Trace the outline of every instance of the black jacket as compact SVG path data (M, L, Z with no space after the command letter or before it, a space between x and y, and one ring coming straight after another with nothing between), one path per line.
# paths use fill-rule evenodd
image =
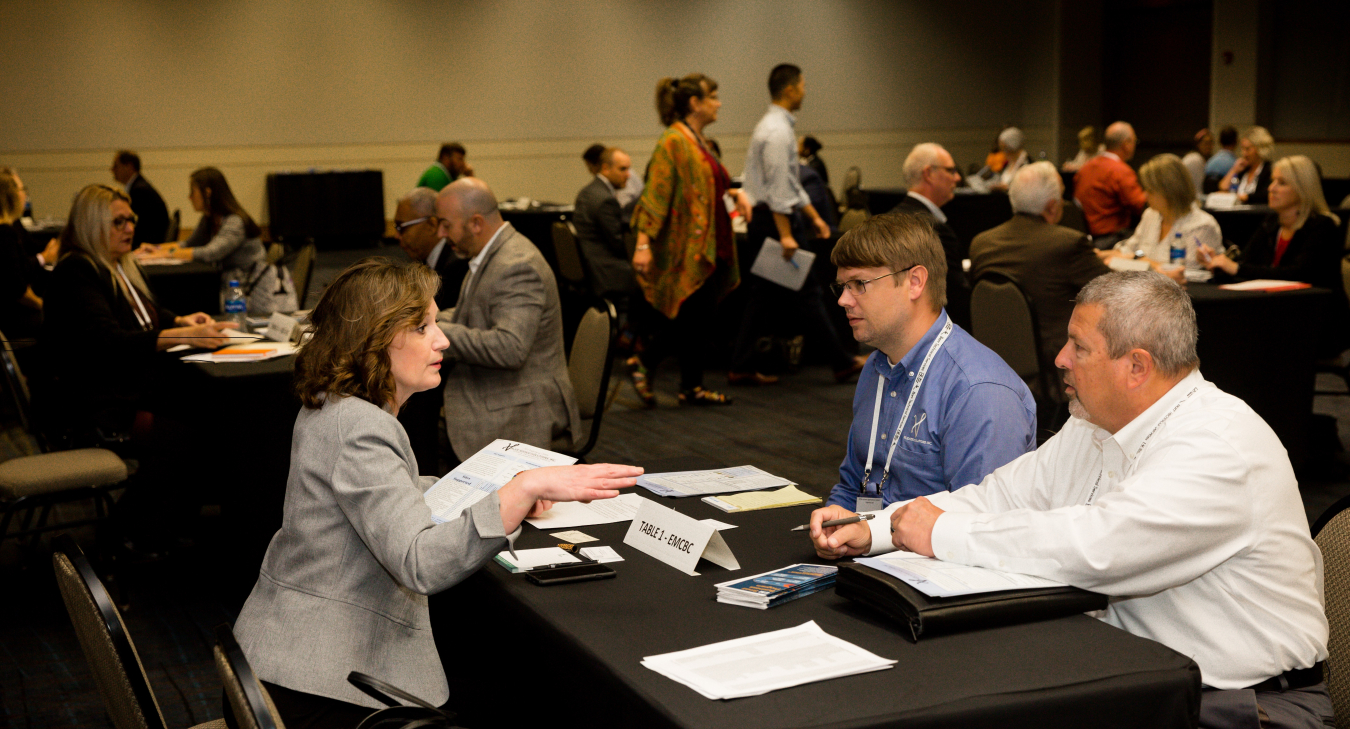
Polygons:
M963 253L961 244L954 230L944 222L939 222L922 202L907 194L890 213L902 213L916 215L930 222L938 236L944 250L948 269L946 278L947 288L947 301L946 309L951 319L965 330L970 331L970 285L962 266Z
M577 194L572 221L576 230L579 252L596 296L607 297L630 294L636 291L636 281L624 241L626 226L618 200L602 180L596 177Z
M169 217L165 202L153 186L143 177L137 174L129 189L132 210L139 218L133 237L133 244L138 245L145 242L156 244L165 242L169 225Z

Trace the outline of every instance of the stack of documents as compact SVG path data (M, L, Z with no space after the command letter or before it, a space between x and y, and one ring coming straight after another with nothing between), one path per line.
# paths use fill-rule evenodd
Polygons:
M838 571L837 567L802 563L746 578L716 584L718 602L762 609L766 609L833 586Z
M710 699L731 699L759 695L780 689L840 677L891 668L897 661L882 658L852 644L825 633L813 620L797 627L741 638L678 652L643 658L642 665L691 688Z
M500 552L493 560L513 574L551 565L580 562L577 557L558 547L516 550L514 555L509 552Z
M534 527L545 530L558 529L571 529L577 527L620 522L631 521L644 499L636 494L622 494L612 499L595 500L589 503L573 502L556 502L550 509L539 516L525 519Z
M793 485L775 491L744 493L718 497L704 497L702 501L726 512L739 512L820 503L821 499L799 490Z
M251 344L242 344L228 346L213 352L203 352L182 357L182 361L223 363L228 362L248 362L268 360L292 354L296 351L295 346L287 342L256 342Z
M736 492L779 487L793 485L790 481L767 473L753 466L745 466L714 470L645 474L638 478L637 484L660 496L683 497Z
M494 493L522 471L548 466L572 465L577 459L516 442L497 439L463 462L424 493L424 500L432 512L433 522L442 523L457 519L462 512L489 494Z
M898 551L878 557L856 558L856 562L897 577L930 597L949 597L1002 591L1049 587L1061 587L1065 584L1043 578L993 569L967 566L938 560L911 552Z
M1311 284L1293 281L1259 279L1237 283L1223 284L1218 287L1225 290L1244 291L1279 292L1310 288Z

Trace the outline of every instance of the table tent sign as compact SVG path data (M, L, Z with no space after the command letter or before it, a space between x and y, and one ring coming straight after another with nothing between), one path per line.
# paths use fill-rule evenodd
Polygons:
M645 498L637 511L623 542L689 575L697 576L695 569L700 557L728 570L739 570L740 566L730 549L713 524L699 521Z

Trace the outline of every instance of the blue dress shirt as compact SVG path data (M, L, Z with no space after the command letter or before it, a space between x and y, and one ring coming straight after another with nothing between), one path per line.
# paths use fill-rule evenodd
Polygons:
M1024 381L996 354L956 325L933 359L901 436L882 495L885 505L980 482L988 473L1035 448L1036 405ZM893 368L882 351L873 352L860 375L853 404L854 416L849 435L846 456L840 467L840 482L833 487L827 503L855 509L867 454L880 374L886 377L868 492L874 495L916 372L948 319L945 309L917 344Z
M1228 172L1236 161L1236 155L1230 151L1225 149L1221 149L1207 161L1204 171L1205 176L1223 176Z

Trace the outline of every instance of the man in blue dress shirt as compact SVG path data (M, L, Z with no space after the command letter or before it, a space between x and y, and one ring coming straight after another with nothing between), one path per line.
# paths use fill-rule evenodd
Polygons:
M946 256L935 232L926 220L907 214L889 214L869 219L842 236L831 257L839 272L833 287L857 341L876 347L859 377L846 456L840 468L840 481L832 490L827 503L856 511L876 510L891 503L979 482L990 472L1035 448L1035 403L1023 380L997 355L951 321L945 310Z

